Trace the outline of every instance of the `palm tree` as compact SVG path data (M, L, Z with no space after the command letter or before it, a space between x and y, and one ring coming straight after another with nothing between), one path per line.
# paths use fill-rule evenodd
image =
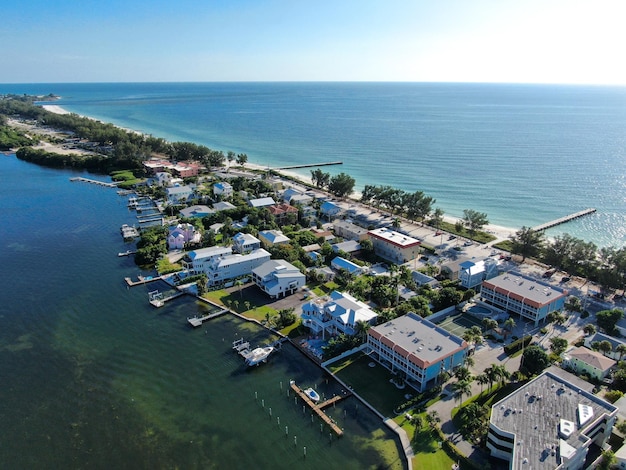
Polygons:
M516 324L515 319L514 321L513 317L509 317L503 324L503 327L510 332L515 328Z
M430 427L434 429L436 426L441 420L436 410L432 410L426 415L426 419Z
M237 279L234 283L235 286L237 286L241 297L243 296L242 289L243 283L244 285L243 280L239 279Z
M454 376L460 381L469 381L471 377L471 373L467 367L462 366L457 368L454 372Z
M626 354L626 344L620 344L616 347L615 351L619 354L619 360L621 361L624 354Z
M588 324L583 327L583 332L589 336L595 334L597 331L597 329L595 325L591 324Z
M368 322L362 321L357 321L355 325L355 337L359 339L362 343L364 343L367 337L368 330L369 330L371 326Z
M453 389L455 393L455 397L459 399L459 403L463 402L462 401L463 395L471 395L471 385L469 381L465 380L461 380L453 385Z
M476 380L481 386L481 395L483 391L483 386L489 383L491 381L490 380L486 373L481 373L483 374L479 374L476 378Z
M504 382L510 378L510 372L506 369L504 365L496 365L494 366L496 376L498 380L498 382L502 385L504 385Z
M613 350L612 345L608 340L604 340L599 343L598 347L600 351L601 352L605 355L606 355Z
M490 318L483 318L482 323L485 328L486 332L494 329L498 327L498 325L497 321Z

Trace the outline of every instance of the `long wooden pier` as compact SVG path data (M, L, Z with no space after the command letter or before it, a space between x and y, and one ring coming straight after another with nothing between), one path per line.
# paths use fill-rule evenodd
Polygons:
M337 165L341 165L344 163L341 161L332 161L334 162L329 162L309 164L305 164L286 166L272 168L272 170L284 170L304 168L315 167L326 166Z
M337 423L324 413L323 409L351 395L351 393L347 393L343 395L337 395L321 403L317 404L310 399L299 386L296 385L295 382L291 382L291 387L298 396L322 419L338 436L342 436L344 432L337 424Z
M195 328L201 326L204 322L209 320L220 316L228 312L228 309L224 309L201 317L191 317L187 318L188 323Z
M570 221L596 212L596 208L589 208L554 220L541 224L532 228L533 231L542 231L553 227Z
M113 188L117 187L119 183L115 182L105 182L97 180L90 179L82 177L74 177L69 179L71 180L69 181L76 182L83 182L100 185L101 186Z

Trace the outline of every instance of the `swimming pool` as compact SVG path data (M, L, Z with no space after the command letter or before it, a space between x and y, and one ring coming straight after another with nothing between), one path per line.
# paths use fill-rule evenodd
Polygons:
M476 315L484 315L492 313L492 311L488 308L478 305L472 305L472 306L468 308L467 312Z

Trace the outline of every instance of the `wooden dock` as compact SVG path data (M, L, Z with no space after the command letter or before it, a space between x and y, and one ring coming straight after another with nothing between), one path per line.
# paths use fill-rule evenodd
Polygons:
M305 164L286 166L272 168L272 170L286 170L304 168L315 167L326 166L337 165L341 165L344 163L341 161L332 161L334 162L329 162L309 164Z
M112 188L116 188L117 187L119 183L115 182L105 182L97 180L90 179L82 177L74 177L69 179L71 180L69 181L76 182L83 182L100 185L101 186Z
M337 424L337 423L324 413L323 409L351 395L349 393L342 395L337 395L321 403L317 404L310 399L298 385L291 381L291 388L318 416L323 421L334 431L337 436L342 436L344 432Z
M224 310L210 314L200 317L193 317L187 318L188 323L193 327L196 328L202 325L206 321L220 316L228 312L228 309L222 309Z
M597 212L595 208L589 208L584 210L568 215L534 227L532 227L532 231L542 231L553 227L559 225L563 224L575 219Z
M154 291L149 293L149 303L155 307L158 308L162 307L166 302L172 300L181 296L186 293L182 291L178 291L166 297L164 297L162 293L158 291Z
M133 287L139 285L141 285L159 280L162 278L158 276L154 277L146 277L139 275L137 281L133 281L130 277L125 277L124 279L128 286Z

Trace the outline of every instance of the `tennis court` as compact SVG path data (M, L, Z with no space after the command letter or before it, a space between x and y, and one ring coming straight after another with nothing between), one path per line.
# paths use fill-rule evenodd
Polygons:
M441 322L437 323L438 326L455 335L461 337L464 333L467 330L473 326L477 326L482 327L480 320L470 315L460 313L455 315L444 318Z

